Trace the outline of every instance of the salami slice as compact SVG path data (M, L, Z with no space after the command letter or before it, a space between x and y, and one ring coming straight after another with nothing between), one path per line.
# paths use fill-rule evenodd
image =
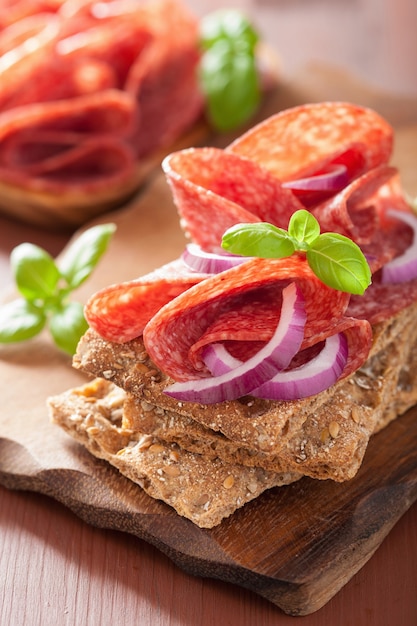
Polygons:
M163 167L185 230L190 238L207 250L218 249L224 230L239 222L265 221L286 229L290 218L296 210L307 206L319 220L322 231L338 232L355 240L358 244L369 243L379 226L379 208L375 198L379 190L397 173L387 165L392 145L392 128L373 111L348 104L327 103L297 107L271 117L238 139L224 150L209 148L185 150L170 155L163 161ZM342 191L301 193L287 185L288 181L303 177L311 177L338 165L344 166L348 183Z
M60 20L56 15L41 13L26 18L4 29L0 34L0 112L13 107L13 102L19 99L19 95L25 92L25 88L33 89L33 77L38 75L47 62L49 55L54 56L54 48L59 36Z
M353 296L349 305L348 314L353 316L358 319L364 319L374 326L396 315L402 310L417 301L417 278L406 283L396 284L382 284L378 281L374 281L362 297Z
M207 275L191 271L181 260L176 260L136 280L110 286L93 295L88 302L85 308L85 316L90 325L106 340L123 343L141 335L146 324L159 310L165 304L207 277Z
M170 302L156 313L145 327L143 334L145 346L155 364L175 380L182 381L207 376L207 372L202 366L199 356L201 349L208 343L220 341L240 343L240 356L242 356L242 344L248 344L246 358L254 353L252 342L267 341L272 337L280 316L282 289L291 282L296 282L303 293L307 318L302 349L310 347L343 328L342 333L349 327L361 327L361 345L356 345L355 332L351 334L350 342L355 341L355 347L348 368L356 367L358 362L366 360L372 340L372 331L368 323L343 317L349 300L349 295L327 287L312 273L305 260L298 257L292 257L287 259L255 259L203 281Z
M253 222L266 221L281 227L287 227L289 219L293 212L303 207L290 190L283 188L279 181L253 161L215 148L194 148L170 154L163 162L163 167L184 227L191 239L207 250L214 250L220 247L222 236L226 229L239 222Z
M86 186L92 192L123 182L128 183L135 168L135 155L125 139L135 122L135 108L131 98L119 91L110 90L101 94L47 104L36 104L0 114L0 175L2 180L22 187L64 192L64 188Z
M34 15L48 13L52 14L59 10L63 0L0 0L0 32L8 27Z
M231 144L227 150L246 157L257 162L282 181L287 181L312 175L330 162L344 163L353 178L377 166L387 163L391 155L393 140L393 131L390 125L374 111L347 103L338 103L328 102L304 105L283 111L254 127Z
M386 197L377 193L398 173L395 168L384 165L370 170L358 178L329 200L312 209L312 212L319 221L322 231L336 232L348 237L360 245L370 243L380 229L380 215L384 210L379 203L386 204Z

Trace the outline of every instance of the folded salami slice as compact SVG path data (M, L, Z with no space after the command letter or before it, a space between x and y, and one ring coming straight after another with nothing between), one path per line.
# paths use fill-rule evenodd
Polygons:
M64 0L32 0L29 2L26 0L1 0L0 5L0 32L13 25L14 24L19 23L26 18L29 18L34 15L47 13L52 14L56 12L60 7L63 1Z
M397 171L387 166L392 146L392 128L373 111L348 104L325 103L298 107L276 114L257 126L223 150L209 148L185 150L170 155L163 161L163 167L172 191L184 228L189 236L206 250L214 250L219 247L223 232L235 223L265 221L286 229L290 216L297 210L306 206L319 218L322 230L342 233L360 243L369 242L378 227L377 208L373 204L376 193ZM301 191L289 186L287 182L322 174L339 165L345 173L347 183L341 188L329 189L325 180L323 189L308 194L309 182Z
M254 127L231 144L227 150L255 161L267 169L283 182L311 175L322 169L324 165L332 162L346 165L351 177L355 177L377 166L388 162L392 152L393 134L391 126L373 110L347 103L325 102L327 103L308 104L283 111Z
M0 114L0 179L4 182L26 190L39 193L61 195L72 193L108 194L108 190L124 186L127 193L131 192L131 181L135 167L135 153L125 140L135 123L135 106L131 98L125 93L115 90L108 90L102 93L43 104L34 104Z
M145 327L143 334L145 347L155 364L175 380L182 381L207 376L207 370L201 366L200 351L205 345L219 341L238 344L239 353L247 358L253 354L254 348L259 349L259 342L266 343L272 337L280 316L283 288L293 281L299 286L305 301L306 322L301 349L309 348L324 341L328 337L338 332L347 333L348 328L349 356L343 376L357 369L367 358L372 340L372 330L367 322L342 317L350 298L348 294L326 287L311 271L305 260L298 257L284 259L255 259L203 281L170 302L156 313Z
M378 193L384 185L397 175L397 169L383 165L370 170L352 182L329 200L312 209L312 212L319 221L322 231L337 232L350 238L361 245L370 243L380 230L380 217L378 207L381 201Z
M158 310L168 302L201 281L207 278L207 275L191 271L181 260L176 260L136 280L110 286L93 295L87 303L85 310L85 314L89 322L101 336L111 341L123 343L141 335L147 323Z
M193 148L168 155L162 164L184 227L190 237L204 249L213 250L219 248L222 236L226 229L239 222L255 222L264 221L286 227L293 212L303 207L292 191L283 187L278 179L261 167L256 162L216 148Z

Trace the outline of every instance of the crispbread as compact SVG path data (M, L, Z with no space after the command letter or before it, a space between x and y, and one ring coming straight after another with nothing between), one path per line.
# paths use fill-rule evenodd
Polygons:
M105 459L154 498L162 500L175 509L179 515L186 517L201 527L210 528L216 525L246 503L255 498L267 489L288 484L300 478L300 474L287 472L277 473L268 472L260 468L253 468L227 463L217 458L209 460L200 455L187 452L176 445L125 427L123 417L123 407L125 392L104 379L97 379L82 387L71 390L48 400L52 421L60 426L98 458Z
M300 429L277 454L266 454L232 441L220 433L209 429L190 417L153 405L148 401L127 393L124 409L124 418L127 427L176 443L183 448L203 455L208 458L220 457L228 462L261 467L270 471L299 471L311 477L341 481L351 478L360 467L370 436L417 401L417 370L414 362L417 358L413 342L401 347L397 342L392 342L367 363L367 367L360 370L334 393L331 399L321 407L319 412L308 416ZM398 387L398 380L407 374L407 381L403 389ZM408 360L403 350L409 350Z
M171 381L153 365L140 338L125 344L116 344L105 341L90 329L81 341L74 362L75 367L112 381L130 394L126 409L126 418L133 429L149 431L178 443L189 450L214 456L210 449L213 445L215 454L227 460L251 466L261 466L270 471L297 471L316 478L330 478L340 481L353 477L360 466L370 436L417 401L417 377L415 365L417 330L415 323L417 303L373 329L375 338L371 357L364 366L349 378L341 381L326 391L310 398L291 402L271 402L248 397L239 401L210 405L177 402L162 392ZM142 407L158 407L159 414L166 412L172 425L169 429L161 423L152 426ZM138 408L132 410L132 401Z

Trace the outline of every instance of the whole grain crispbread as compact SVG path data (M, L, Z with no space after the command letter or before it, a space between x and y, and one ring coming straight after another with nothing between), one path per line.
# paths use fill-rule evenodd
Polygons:
M269 471L300 471L304 474L316 478L342 481L354 477L361 464L370 436L417 401L417 353L412 342L407 343L408 359L398 342L393 341L368 361L366 366L345 382L319 410L307 416L298 433L291 437L277 454L258 451L231 440L221 433L211 430L190 417L161 407L128 392L124 406L124 419L127 427L176 443L184 449L201 454L208 458L220 457L228 462L263 468Z
M152 497L163 501L175 509L178 514L189 519L200 527L210 528L218 524L247 502L251 501L267 489L288 484L300 478L300 474L287 472L276 473L268 472L260 468L252 468L225 462L218 458L209 460L200 455L185 451L176 444L126 428L123 419L124 391L104 379L97 379L92 382L48 399L51 419L82 444L95 456L107 461Z
M81 341L74 359L74 366L92 375L110 380L128 392L129 401L126 406L126 415L132 428L140 430L149 429L149 422L140 407L149 406L176 418L172 427L164 432L164 438L171 438L185 448L202 453L214 443L216 453L226 460L277 471L289 468L317 478L350 479L360 466L370 435L384 426L417 401L415 357L417 337L417 327L414 321L417 315L417 302L374 329L374 341L371 356L363 367L347 379L341 381L324 392L302 400L287 402L276 402L247 397L237 401L208 405L177 401L164 394L165 387L172 382L152 363L140 338L124 344L107 342L90 329ZM195 429L184 434L183 424ZM133 402L139 407L136 411L128 406Z

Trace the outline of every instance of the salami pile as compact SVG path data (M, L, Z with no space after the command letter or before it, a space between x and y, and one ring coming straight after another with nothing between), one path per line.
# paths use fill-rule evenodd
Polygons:
M293 355L290 370L310 362L320 351L329 338L343 334L347 343L347 357L334 382L348 376L366 362L373 344L373 326L386 320L417 300L416 262L404 280L384 282L382 269L412 251L414 215L403 197L396 169L389 165L393 135L391 127L373 111L349 104L325 103L298 107L278 114L252 129L224 150L213 148L192 148L169 155L162 163L185 230L199 250L218 259L224 230L238 223L266 222L285 229L294 211L306 209L316 217L323 232L339 233L357 243L365 254L372 272L372 283L363 295L354 295L328 287L314 275L303 255L298 254L285 258L247 258L240 264L219 272L195 271L182 258L141 279L107 288L91 298L85 310L89 324L105 339L116 342L128 341L142 335L146 349L156 366L175 381L182 382L211 378L216 382L218 370L228 368L226 363L217 364L217 372L211 371L204 358L208 346L221 344L234 359L234 366L247 362L272 339L282 313L282 292L292 282L301 290L306 319L301 344ZM323 175L332 185L322 185ZM305 393L311 393L307 380Z
M202 97L197 83L196 68L199 58L197 21L177 0L119 0L99 2L88 0L30 2L1 0L0 7L0 203L7 210L14 201L17 213L32 210L34 223L38 209L40 222L58 213L61 205L63 216L74 204L74 212L67 217L69 223L76 224L86 219L85 208L89 204L106 207L128 196L138 184L143 161L163 147L167 147L195 122L202 110Z

